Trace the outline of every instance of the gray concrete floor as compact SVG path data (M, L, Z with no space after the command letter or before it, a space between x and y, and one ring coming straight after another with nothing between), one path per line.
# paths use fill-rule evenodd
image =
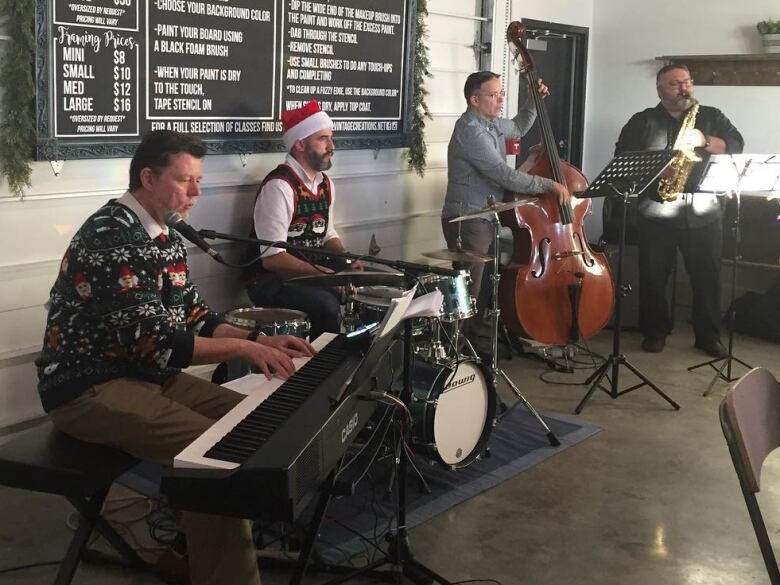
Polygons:
M685 369L708 358L691 347L692 337L688 325L680 325L662 354L641 353L638 333L623 334L623 349L629 360L683 407L676 412L647 386L613 400L601 391L595 394L579 417L600 426L604 431L410 531L415 556L450 580L493 579L503 584L655 585L662 583L689 585L733 585L769 583L720 428L717 410L727 384L719 382L710 397L701 397L714 372L706 367L689 374ZM71 507L60 498L0 487L0 568L61 558L71 535L64 521ZM570 414L586 391L584 386L544 384L538 376L549 369L542 362L517 358L501 364L536 408ZM772 454L763 473L760 499L770 533L780 545L780 455ZM161 582L151 575L94 565L81 565L74 584L152 585ZM735 355L755 366L764 366L780 377L780 354L778 345L737 337ZM0 583L24 585L50 583L57 568L43 567L0 575ZM591 344L592 349L606 355L611 349L611 332L605 330ZM584 381L590 370L578 370L574 375L555 374L551 377L564 382ZM264 585L288 582L287 573L265 572ZM634 377L621 367L621 388L634 383Z

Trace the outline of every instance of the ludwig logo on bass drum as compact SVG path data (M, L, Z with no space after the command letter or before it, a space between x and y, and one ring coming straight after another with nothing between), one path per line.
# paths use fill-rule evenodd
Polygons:
M445 390L451 390L456 388L462 386L469 384L474 381L476 376L475 373L471 374L463 377L452 381L452 382L445 387Z
M347 423L341 432L341 442L344 443L349 436L355 429L358 423L358 412L355 412L354 414Z

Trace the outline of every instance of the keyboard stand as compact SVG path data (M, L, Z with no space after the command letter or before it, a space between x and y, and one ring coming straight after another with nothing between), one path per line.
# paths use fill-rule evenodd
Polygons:
M418 585L428 585L434 582L444 585L454 584L414 558L409 543L406 528L406 497L409 460L410 455L403 446L404 420L405 412L388 410L389 416L383 416L373 437L381 437L374 448L379 449L391 430L395 451L401 457L393 458L394 466L393 473L397 507L397 530L389 535L389 550L383 557L358 569L339 565L318 565L317 569L341 575L321 585L338 585L359 576L367 576L397 583L401 574ZM340 468L335 468L323 485L315 513L308 527L304 543L289 585L301 585L309 566L315 542L332 497L346 493L354 493L354 483L345 491L344 484L337 481ZM411 323L408 319L404 323L404 389L401 400L411 394L411 364L413 348L411 342ZM376 570L387 564L392 565L389 570ZM363 477L364 473L356 472L355 477ZM368 457L369 465L374 461L374 457ZM367 447L366 452L374 452Z

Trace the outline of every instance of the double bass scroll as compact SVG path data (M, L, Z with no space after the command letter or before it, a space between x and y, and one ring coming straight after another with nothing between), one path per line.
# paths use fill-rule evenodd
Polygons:
M606 325L612 313L614 294L612 279L606 257L591 250L583 228L583 219L592 212L590 199L574 199L562 206L552 194L544 194L533 204L520 206L501 215L502 224L510 228L513 235L512 257L500 274L499 303L504 322L515 334L551 345L564 345L594 336ZM538 79L533 60L522 41L524 24L512 21L507 30L507 38L518 60L522 59L522 68L535 103L542 141L519 169L529 174L546 177L565 185L571 193L583 192L587 187L587 180L577 168L559 157L555 138L545 105L537 90ZM505 201L539 195L508 192L504 196Z

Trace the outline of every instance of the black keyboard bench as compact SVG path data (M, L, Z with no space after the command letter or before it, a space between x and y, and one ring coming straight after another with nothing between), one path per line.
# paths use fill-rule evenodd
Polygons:
M95 528L131 566L142 568L148 566L99 514L110 487L114 480L138 463L137 459L117 449L86 443L72 438L56 430L48 421L0 445L0 485L65 496L79 512L81 518L53 585L69 585L80 561L86 556L88 539Z

